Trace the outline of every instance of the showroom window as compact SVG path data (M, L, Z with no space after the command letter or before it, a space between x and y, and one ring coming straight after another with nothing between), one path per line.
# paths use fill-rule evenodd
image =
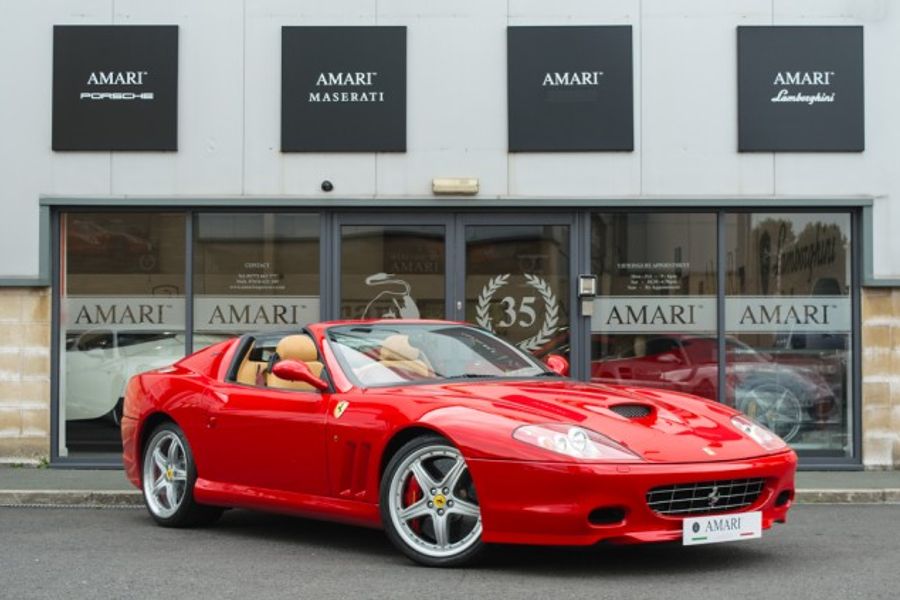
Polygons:
M569 224L532 224L510 225L480 224L476 222L465 227L465 310L466 320L494 332L520 349L542 359L553 353L569 360L570 355L570 310L569 293L571 262Z
M683 213L593 214L591 225L591 271L598 276L598 291L591 320L591 353L590 376L593 381L664 388L716 399L718 385L716 284L717 280L716 240L716 214Z
M852 456L852 341L851 216L847 213L748 213L727 215L725 240L727 257L725 312L727 402L771 428L804 456L845 457Z
M193 347L198 349L220 340L247 332L292 330L320 320L319 239L319 214L275 213L248 213L199 213L194 216L193 249Z
M122 450L118 425L124 388L129 377L136 373L170 363L184 354L185 302L185 216L178 213L91 213L73 212L60 215L60 264L58 285L60 291L59 350L59 455L88 458Z
M340 307L340 318L445 318L445 285L445 227L438 225L342 225L340 229L341 242Z

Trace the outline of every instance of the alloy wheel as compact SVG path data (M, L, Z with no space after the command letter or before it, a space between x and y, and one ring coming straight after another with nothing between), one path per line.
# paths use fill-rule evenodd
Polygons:
M178 510L184 499L187 487L187 458L184 446L179 436L172 430L162 430L150 442L145 456L143 470L143 490L148 507L153 514L161 518L169 518Z
M394 472L389 484L389 512L394 528L403 542L415 551L432 558L447 558L459 555L479 542L482 530L481 515L473 483L464 459L457 449L446 445L428 445L408 454Z

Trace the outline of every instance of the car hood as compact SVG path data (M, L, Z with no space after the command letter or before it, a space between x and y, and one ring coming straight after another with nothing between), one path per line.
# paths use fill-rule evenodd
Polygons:
M401 387L393 388L392 393L417 396L425 400L435 414L453 414L445 419L450 428L479 426L485 443L499 435L507 448L512 430L524 424L561 423L576 425L593 430L617 441L649 462L702 462L750 458L770 453L730 425L731 417L739 413L723 405L681 393L645 388L578 383L569 381L530 381L461 383ZM622 415L622 405L641 405L650 414L633 419Z

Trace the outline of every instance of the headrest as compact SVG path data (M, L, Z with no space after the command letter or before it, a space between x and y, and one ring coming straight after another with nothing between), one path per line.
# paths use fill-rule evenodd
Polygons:
M409 361L416 360L419 356L420 350L410 345L408 335L397 334L388 337L383 340L380 351L380 361Z
M308 335L298 334L284 337L278 343L276 347L276 353L281 360L292 360L304 362L313 362L317 360L318 356L315 344Z

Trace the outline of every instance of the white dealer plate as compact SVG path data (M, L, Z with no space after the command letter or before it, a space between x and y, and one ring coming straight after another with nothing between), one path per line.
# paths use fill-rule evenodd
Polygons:
M683 545L694 545L751 539L760 538L762 533L762 512L746 512L712 516L685 518L683 522Z

